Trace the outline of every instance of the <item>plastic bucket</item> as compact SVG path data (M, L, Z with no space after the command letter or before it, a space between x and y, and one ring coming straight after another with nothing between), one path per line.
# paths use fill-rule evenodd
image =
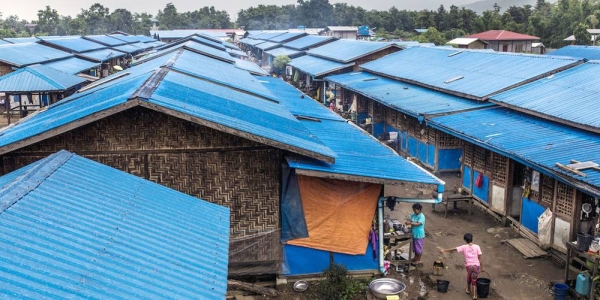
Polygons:
M569 290L569 286L565 284L561 283L555 283L553 287L553 291L555 296L554 299L557 300L566 300L566 294L567 296Z
M442 293L446 293L448 289L449 285L450 282L446 280L437 280L437 290Z
M594 237L592 235L586 234L577 234L577 249L580 251L588 251L589 248L592 242Z
M480 298L487 298L489 294L489 292L491 281L489 274L490 273L484 272L482 273L486 273L488 278L478 278L476 282L476 286L477 296Z

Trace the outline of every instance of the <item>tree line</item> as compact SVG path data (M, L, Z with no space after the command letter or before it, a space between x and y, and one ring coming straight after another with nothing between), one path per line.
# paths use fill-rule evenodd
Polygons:
M380 37L409 39L442 44L453 38L494 29L501 29L538 36L547 47L556 48L564 45L563 39L575 33L579 44L592 44L585 30L597 28L600 17L600 0L558 0L555 4L544 0L537 0L535 5L513 6L504 9L497 4L480 14L472 10L453 5L447 8L442 5L437 10L424 10L416 11L404 10L393 7L387 10L367 10L359 6L354 6L343 3L332 4L327 0L297 0L297 4L285 5L260 5L239 10L236 22L232 22L228 12L206 6L194 11L178 12L174 4L169 3L155 15L144 13L133 13L125 9L112 10L98 3L82 11L74 17L63 16L49 6L38 11L37 20L32 20L34 26L16 16L0 17L0 37L13 37L37 35L79 35L102 34L117 31L148 35L153 23L157 23L160 29L225 28L239 27L248 30L271 30L295 28L300 25L309 28L321 28L331 25L370 26ZM416 28L430 28L426 34L416 35Z

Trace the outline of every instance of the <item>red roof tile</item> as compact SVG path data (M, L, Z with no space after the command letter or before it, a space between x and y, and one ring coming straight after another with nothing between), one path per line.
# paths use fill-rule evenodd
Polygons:
M467 38L478 38L484 40L539 40L540 38L535 36L527 35L513 32L505 30L491 30L483 32L467 36Z

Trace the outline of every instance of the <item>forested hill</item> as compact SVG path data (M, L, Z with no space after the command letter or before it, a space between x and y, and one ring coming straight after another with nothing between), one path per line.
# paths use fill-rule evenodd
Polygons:
M529 5L533 6L536 4L536 0L483 0L477 1L472 3L460 6L474 11L479 14L482 14L484 11L492 9L494 6L496 4L501 7L501 12L506 11L509 7L514 6L521 7L525 5Z

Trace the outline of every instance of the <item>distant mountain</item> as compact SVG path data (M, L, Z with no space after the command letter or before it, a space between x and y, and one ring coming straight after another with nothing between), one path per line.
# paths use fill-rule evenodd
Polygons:
M534 6L537 0L482 0L467 4L461 6L472 10L480 14L487 10L494 10L494 4L497 3L501 8L502 13L511 6L516 6L520 7L528 4Z

